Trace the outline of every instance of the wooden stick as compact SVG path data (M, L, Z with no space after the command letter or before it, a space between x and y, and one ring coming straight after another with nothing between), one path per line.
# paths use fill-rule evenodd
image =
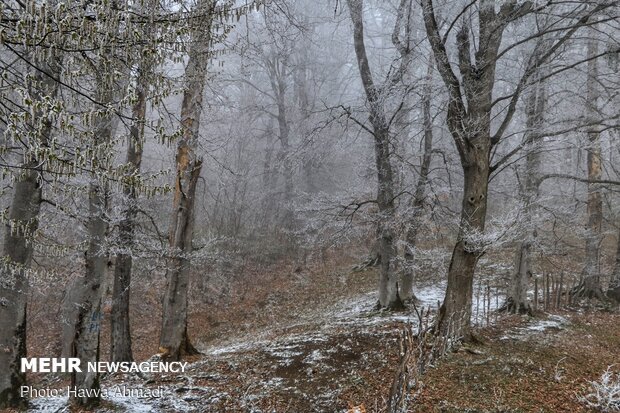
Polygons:
M490 313L491 297L491 293L490 284L487 284L487 311L486 316L487 326L491 325L490 324Z
M546 295L545 310L547 310L549 309L550 301L550 276L547 272L546 277Z
M560 278L558 282L558 299L557 303L555 307L558 308L562 307L562 284L564 284L564 272L563 270L560 274Z
M539 293L538 288L538 279L537 276L534 280L534 311L536 312L538 309L538 302L539 296L538 298Z

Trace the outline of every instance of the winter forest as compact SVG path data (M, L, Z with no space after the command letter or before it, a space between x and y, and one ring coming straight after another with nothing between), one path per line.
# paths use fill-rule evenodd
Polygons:
M620 0L1 0L0 5L0 203L2 259L0 265L0 410L55 412L390 412L620 412ZM26 358L79 359L83 365L96 362L183 363L183 372L24 371Z

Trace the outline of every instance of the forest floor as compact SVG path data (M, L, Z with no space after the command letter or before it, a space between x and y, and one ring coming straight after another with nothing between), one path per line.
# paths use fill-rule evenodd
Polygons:
M357 411L383 412L398 360L399 339L403 326L418 319L412 312L387 313L374 310L376 295L373 289L376 272L371 269L362 272L342 271L322 274L336 283L327 287L295 278L286 288L265 301L257 318L248 320L238 308L229 308L227 322L213 326L207 336L199 336L196 342L203 354L191 359L186 373L178 375L161 374L144 377L120 374L103 377L102 387L163 388L164 397L139 399L115 397L105 400L97 412L281 412L300 413ZM494 316L489 326L475 329L481 343L464 351L450 353L429 369L412 392L409 406L410 412L589 412L577 397L586 392L588 381L598 379L607 368L620 360L620 313L581 308L553 313L539 313L536 318L516 316ZM435 308L443 295L444 285L427 283L416 291L421 306ZM68 412L66 397L33 399L30 411L47 412ZM64 385L65 378L46 380L47 385ZM323 302L317 293L316 289L324 289ZM207 319L194 314L194 322ZM143 360L151 355L143 354L137 357ZM303 288L293 289L300 281ZM354 287L346 285L355 280Z

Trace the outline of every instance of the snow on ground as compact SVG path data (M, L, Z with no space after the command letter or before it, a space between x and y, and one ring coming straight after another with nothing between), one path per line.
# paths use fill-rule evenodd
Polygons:
M328 375L336 369L342 370L344 364L350 366L349 371L342 380L354 382L360 378L355 375L356 365L365 365L373 355L366 354L363 345L364 337L386 335L384 327L396 322L410 322L417 325L417 316L414 310L394 313L376 310L376 290L344 301L326 310L310 309L308 317L302 317L298 324L287 326L276 326L248 336L232 339L227 342L201 349L205 356L200 360L189 365L186 373L181 376L162 376L157 379L158 385L163 385L163 398L146 398L111 396L98 412L124 411L129 412L193 412L204 411L203 406L218 406L220 402L240 397L204 384L229 382L232 376L214 371L214 363L228 363L232 370L244 374L249 365L249 375L262 375L263 380L259 380L246 388L241 403L248 411L256 411L253 406L275 391L285 391L303 398L309 397L305 392L311 391L315 393L309 403L320 411L334 401L338 394L340 385L334 382L321 383L320 375ZM445 282L419 287L416 291L418 311L430 309L434 313L444 296ZM66 397L34 399L30 411L37 412L68 412ZM132 388L156 386L137 377L107 377L102 382L105 387L122 384ZM528 326L533 332L561 325L565 320L550 318ZM474 297L473 318L481 317ZM254 360L258 360L264 365L253 367ZM202 380L203 385L196 384Z
M69 412L69 409L67 405L68 398L65 396L60 397L43 397L31 399L30 403L30 407L27 411L34 411L44 413L52 413Z
M565 328L570 322L566 318L559 315L551 314L545 319L533 319L526 326L514 328L505 334L499 339L504 340L522 340L539 333L543 333L549 330L560 330Z
M109 411L116 411L138 413L147 413L155 411L153 404L154 400L142 399L131 397L112 396L103 400L112 404ZM32 399L28 411L44 413L59 413L70 412L67 395L58 397L41 397ZM97 411L103 412L108 411L105 407Z

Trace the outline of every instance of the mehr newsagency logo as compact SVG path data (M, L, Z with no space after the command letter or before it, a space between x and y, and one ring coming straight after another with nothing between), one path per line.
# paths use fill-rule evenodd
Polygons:
M88 362L84 366L79 358L44 358L21 358L21 372L40 373L79 373L83 372L104 373L185 373L188 362L166 362L156 361L134 362ZM83 397L129 397L146 398L161 397L163 391L161 387L151 388L144 387L132 388L126 385L119 385L108 388L86 389L68 385L65 389L53 388L35 388L31 386L22 386L20 392L22 397L60 397L65 396L82 398Z
M44 373L64 373L83 372L85 368L86 372L109 373L169 373L184 373L188 362L166 362L156 361L134 362L107 362L103 361L95 362L89 362L83 367L79 358L21 358L21 372Z

